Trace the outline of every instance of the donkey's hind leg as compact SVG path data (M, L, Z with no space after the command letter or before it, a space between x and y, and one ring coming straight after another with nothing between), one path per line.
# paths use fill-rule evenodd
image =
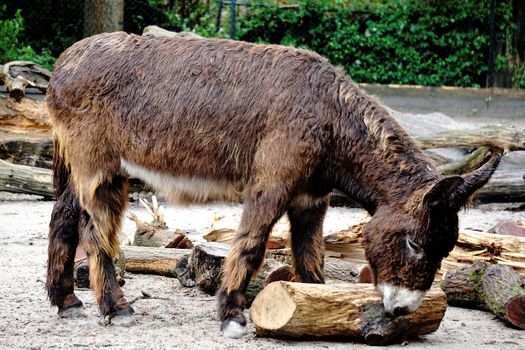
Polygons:
M118 236L121 224L122 216L127 203L127 176L115 176L109 181L105 181L99 184L96 189L86 201L86 210L82 210L80 221L81 228L80 237L83 247L88 255L91 287L94 291L104 324L113 323L126 323L131 322L130 316L135 312L126 300L116 278L113 257L119 253L119 240Z
M322 197L316 198L306 195L302 195L292 202L292 204L288 210L288 215L291 227L291 238L295 272L300 281L304 283L324 283L324 248L322 227L324 218L327 210L329 201L328 197Z
M69 185L60 196L54 206L49 227L49 236L48 255L47 276L46 287L51 304L58 306L59 310L58 312L61 317L70 317L83 316L82 303L74 293L74 282L73 275L75 250L78 244L79 238L78 228L79 228L80 207L78 199Z

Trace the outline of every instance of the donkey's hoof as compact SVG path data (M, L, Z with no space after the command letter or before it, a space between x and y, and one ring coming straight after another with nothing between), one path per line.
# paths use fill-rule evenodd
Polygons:
M99 320L99 324L106 326L110 325L121 326L125 327L133 325L135 322L134 309L130 306L125 309L119 310L109 315L102 316Z
M247 333L246 328L247 327L242 325L236 321L232 320L224 320L221 326L221 329L223 336L235 339L241 338L243 336Z
M82 304L79 305L81 306L71 306L66 308L62 308L58 310L58 316L61 318L66 318L70 319L79 318L83 318L87 317L87 316L84 311Z
M127 327L132 325L135 324L134 309L130 306L129 305L126 309L120 310L114 313L112 318L111 319L111 324L113 325Z

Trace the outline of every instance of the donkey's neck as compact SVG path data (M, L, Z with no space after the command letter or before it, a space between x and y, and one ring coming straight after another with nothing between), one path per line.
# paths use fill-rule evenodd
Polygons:
M356 84L350 82L340 89L340 105L342 109L340 116L342 120L340 130L336 130L336 138L339 142L336 157L340 174L336 175L336 182L339 188L364 206L367 211L373 214L378 206L396 203L405 203L414 192L427 187L438 179L439 175L430 160L391 115L390 111L376 99L368 95L358 88Z

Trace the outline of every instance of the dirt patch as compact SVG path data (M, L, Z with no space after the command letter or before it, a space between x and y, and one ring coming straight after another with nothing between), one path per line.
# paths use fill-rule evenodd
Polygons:
M137 300L133 305L136 311L136 322L132 327L98 326L97 306L94 301L93 293L89 290L78 291L78 296L83 300L87 318L75 320L61 320L56 314L56 309L49 306L43 284L47 255L47 228L53 203L35 201L30 198L0 194L0 289L1 293L0 314L0 349L39 349L62 348L85 349L103 348L122 349L306 349L363 349L367 345L344 342L300 341L256 338L252 324L248 336L237 340L223 338L219 331L219 323L215 315L216 303L215 299L196 290L182 287L176 279L156 276L128 274L123 289L129 300L141 296L143 291L147 292L152 298ZM509 328L490 314L478 311L449 307L441 326L437 332L411 341L406 345L407 349L462 349L479 347L485 349L522 349L525 342L525 332ZM168 226L182 228L193 228L202 232L209 226L215 213L234 216L240 214L242 208L238 205L214 205L212 206L170 207L167 212ZM502 219L524 219L524 213L486 209L472 209L461 215L462 227L488 229ZM341 229L359 221L363 216L363 211L355 209L330 208L324 233ZM134 225L127 219L123 229L127 238L132 236ZM149 219L143 209L133 208L131 210L145 220Z

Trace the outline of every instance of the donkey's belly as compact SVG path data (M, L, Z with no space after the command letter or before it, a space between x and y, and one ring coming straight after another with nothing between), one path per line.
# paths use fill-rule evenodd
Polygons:
M142 166L121 158L121 167L132 177L139 178L166 196L169 201L177 203L203 202L214 201L239 201L242 196L243 184L236 184L222 180L217 180L186 176L176 176L163 172L146 168Z

